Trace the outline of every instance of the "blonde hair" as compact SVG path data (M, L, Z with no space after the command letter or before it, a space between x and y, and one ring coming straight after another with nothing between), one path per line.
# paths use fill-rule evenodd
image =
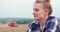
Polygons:
M49 9L49 11L48 15L51 15L52 13L52 8L50 3L49 2L51 1L45 0L36 0L35 4L36 3L42 3L44 5L42 6Z
M50 0L36 0L36 2L45 2L50 3Z

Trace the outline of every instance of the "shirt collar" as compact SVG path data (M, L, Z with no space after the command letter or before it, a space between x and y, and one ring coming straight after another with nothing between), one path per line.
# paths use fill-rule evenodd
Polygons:
M55 18L54 16L48 16L47 20L46 21L45 25L49 23L49 21L50 23L52 19L56 19ZM31 23L39 24L38 21L35 20Z

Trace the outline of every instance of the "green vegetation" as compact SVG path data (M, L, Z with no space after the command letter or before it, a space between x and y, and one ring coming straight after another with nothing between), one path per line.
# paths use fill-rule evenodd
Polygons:
M13 22L13 21L17 23L18 24L27 24L33 21L33 19L31 18L2 18L1 20L0 18L0 22L3 24L7 22L11 22L9 21Z
M3 24L5 24L7 22L13 22L13 21L17 23L18 24L27 24L32 22L34 20L31 18L0 18L0 22ZM59 22L60 24L60 18L57 18Z

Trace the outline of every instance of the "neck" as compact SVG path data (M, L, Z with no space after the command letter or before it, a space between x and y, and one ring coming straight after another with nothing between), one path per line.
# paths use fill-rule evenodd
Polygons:
M45 18L38 20L37 20L40 25L40 29L43 29L44 26L48 17L47 15Z

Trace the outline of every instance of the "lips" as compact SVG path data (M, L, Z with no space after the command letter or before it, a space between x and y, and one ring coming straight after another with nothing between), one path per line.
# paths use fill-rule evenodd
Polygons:
M37 17L35 14L34 17Z
M37 17L37 15L35 14L32 15L35 17Z

